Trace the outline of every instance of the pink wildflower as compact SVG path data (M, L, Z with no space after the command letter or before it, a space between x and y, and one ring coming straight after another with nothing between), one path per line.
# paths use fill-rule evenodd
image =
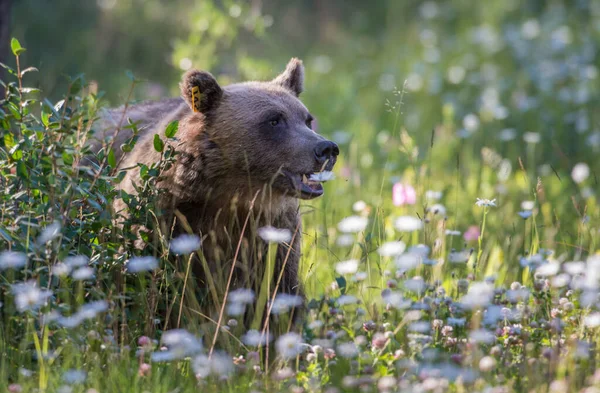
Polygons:
M411 186L406 184L399 183L395 183L393 187L392 194L393 201L394 205L398 206L407 205L412 205L416 203L416 193L415 189Z
M469 227L467 231L463 234L465 241L471 241L478 240L478 239L480 235L480 231L478 226L473 225Z

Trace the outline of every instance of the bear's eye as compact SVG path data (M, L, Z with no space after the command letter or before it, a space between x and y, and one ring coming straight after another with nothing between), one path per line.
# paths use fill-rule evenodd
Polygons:
M309 116L306 121L306 126L310 129L312 129L312 124L313 120L314 120L312 116Z
M273 119L269 121L269 124L274 127L278 125L279 123L279 119Z

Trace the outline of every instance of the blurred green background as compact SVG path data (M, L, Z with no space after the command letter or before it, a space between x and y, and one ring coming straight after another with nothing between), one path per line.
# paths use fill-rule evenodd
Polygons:
M382 242L394 237L386 222L392 214L423 214L429 201L424 196L427 190L442 191L442 202L448 209L445 227L463 230L480 222L482 211L474 206L475 197L498 198L499 210L490 220L486 256L496 255L490 269L495 272L502 261L544 246L571 254L583 251L572 246L590 240L592 252L598 235L596 202L600 125L599 94L600 0L442 0L438 1L288 0L216 1L150 0L21 0L12 3L11 32L27 49L21 62L40 68L40 74L28 76L28 85L38 85L47 97L60 98L66 88L65 75L84 73L105 95L106 106L123 104L131 83L126 70L147 81L135 89L136 100L178 95L177 83L183 71L191 67L211 70L223 84L250 79L270 79L280 72L292 55L303 59L307 68L306 90L302 98L317 119L319 132L339 143L343 152L336 170L339 180L328 185L326 196L311 204L319 213L308 218L306 242L319 243L308 255L307 274L323 260L341 260L352 253L331 252L332 240L324 235L361 199L374 208L373 234ZM391 201L392 184L400 180L414 185L420 197L416 206L394 207ZM541 214L531 236L517 214L523 200L535 200ZM571 169L580 161L589 164L591 175L578 184L571 177ZM582 222L595 224L595 229L579 227ZM426 233L420 242L434 241Z

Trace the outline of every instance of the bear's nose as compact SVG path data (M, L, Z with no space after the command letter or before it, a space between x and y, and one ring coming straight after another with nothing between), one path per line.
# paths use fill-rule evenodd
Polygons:
M336 157L339 155L339 149L336 143L329 141L322 141L317 144L314 151L315 152L315 156L317 160L320 164L327 162L326 161Z

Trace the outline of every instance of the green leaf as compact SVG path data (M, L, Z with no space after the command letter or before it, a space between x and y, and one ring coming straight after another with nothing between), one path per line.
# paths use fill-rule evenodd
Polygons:
M28 179L29 177L29 173L25 164L23 161L19 161L17 164L17 173L21 178Z
M26 93L24 94L31 93L36 93L41 91L40 89L34 88L24 87L20 89L22 93Z
M10 242L13 240L9 233L4 230L0 228L0 237L2 237L5 241Z
M21 77L25 74L29 72L38 72L39 70L35 67L30 67L23 69L21 72Z
M21 53L25 51L25 48L21 47L20 43L16 38L12 38L11 42L11 46L12 52L15 56L19 56Z
M153 144L154 142L154 147L157 152L162 152L164 149L164 143L158 134L155 134Z
M50 113L46 112L47 111L42 110L41 117L42 122L45 127L48 127L50 123L49 119L50 117Z
M141 164L140 169L140 176L144 181L148 174L148 168L145 164Z
M114 149L111 148L108 155L108 162L111 167L114 168L116 167L116 158L114 153Z
M173 138L177 132L178 130L179 121L177 120L175 120L168 125L165 131L165 134L167 138Z

